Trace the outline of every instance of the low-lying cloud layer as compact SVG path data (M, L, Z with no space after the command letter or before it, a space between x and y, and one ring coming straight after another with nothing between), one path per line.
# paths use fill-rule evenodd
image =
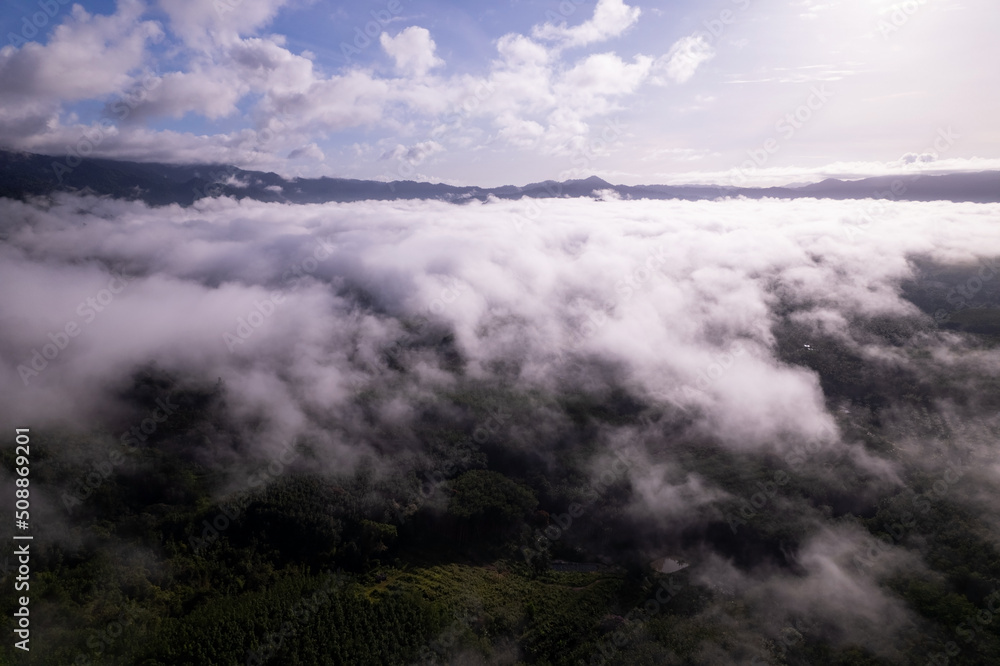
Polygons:
M131 365L152 361L221 376L249 399L258 380L303 389L301 396L271 400L267 414L288 426L306 427L308 406L334 408L378 363L379 353L402 334L400 319L425 316L453 331L467 373L482 376L497 359L516 359L522 380L546 386L558 381L569 356L594 356L620 366L638 391L687 407L701 407L735 445L757 445L785 433L809 438L831 429L815 373L776 361L771 330L778 304L795 306L799 322L849 340L849 321L854 317L919 316L919 310L900 296L900 282L912 276L911 255L947 262L973 262L995 255L1000 246L996 206L941 203L889 203L878 221L865 221L863 201L602 202L563 200L453 204L419 201L290 206L210 199L188 209L65 197L49 207L2 201L5 237L0 268L8 288L3 292L2 373L10 412L37 419L80 418L100 400L102 390ZM80 329L38 375L25 371L34 355L75 322ZM438 368L421 368L433 382Z
M328 472L350 472L366 457L395 472L423 456L416 425L439 395L474 381L496 382L533 396L622 390L660 419L643 432L606 430L596 438L610 451L635 435L645 441L628 472L633 504L622 520L650 532L649 547L681 547L703 554L702 580L739 593L749 604L785 609L756 630L775 633L801 615L822 635L891 655L895 645L870 634L868 625L882 617L891 633L912 629L913 617L873 580L913 557L893 548L866 573L847 568L853 554L865 546L858 527L826 523L828 513L900 484L904 470L925 465L930 472L951 455L945 446L931 462L934 442L905 434L909 411L881 411L882 427L900 436L885 456L861 440L874 413L840 402L806 361L818 346L835 344L882 372L934 380L926 358L941 368L968 367L967 399L960 405L938 404L941 419L965 420L990 399L976 393L976 378L995 371L996 357L934 327L934 318L902 295L925 264L978 266L979 287L997 278L994 258L1000 254L1000 205L886 202L873 220L868 202L803 200L641 201L570 199L473 202L400 201L296 206L206 198L187 208L63 195L50 202L0 201L0 351L1 421L87 430L122 416L121 396L137 369L154 364L170 373L226 385L226 411L245 430L235 439L206 444L201 456L215 466L273 458L291 441L308 440ZM829 491L829 507L789 507L782 498L744 498L734 496L685 464L662 429L668 425L728 456L776 456ZM691 540L696 533L715 544L709 524L731 525L734 534L749 510L788 511L811 535L790 557L796 571L746 570ZM569 422L540 401L533 431L500 418L505 446L533 452L543 467L559 464L544 443L559 441ZM979 502L996 481L981 469L962 495ZM865 486L850 487L831 470L834 463L864 471ZM952 441L981 453L983 435L968 427ZM971 296L972 281L933 287ZM887 322L878 337L857 322ZM894 335L910 337L907 349L887 341Z

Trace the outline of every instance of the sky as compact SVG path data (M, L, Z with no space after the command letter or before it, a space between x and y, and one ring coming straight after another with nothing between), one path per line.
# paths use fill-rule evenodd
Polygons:
M992 0L728 0L627 3L622 0L511 1L384 0L344 3L305 0L129 0L74 3L51 0L16 0L0 8L0 147L52 155L67 164L81 155L179 163L224 163L291 176L325 176L492 186L599 176L615 184L702 183L769 185L920 171L937 173L1000 169L1000 88L995 63L1000 61L1000 43L994 37L1000 13Z

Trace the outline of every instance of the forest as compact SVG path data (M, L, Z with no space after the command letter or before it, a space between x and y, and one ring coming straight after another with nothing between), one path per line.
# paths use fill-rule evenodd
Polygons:
M808 335L795 324L792 307L774 330L782 359L815 370L841 429L859 438L872 455L892 457L903 439L939 442L940 473L907 467L904 490L881 486L849 456L808 443L784 455L734 452L688 430L690 416L670 403L654 404L614 383L553 393L521 392L500 373L491 381L460 379L451 391L427 397L414 427L427 455L425 466L390 476L378 474L372 460L343 475L314 472L316 452L308 440L291 442L243 488L220 496L217 473L198 456L201 442L240 432L227 414L227 384L203 383L149 365L136 371L121 398L130 404L131 418L88 433L53 430L33 435L33 482L57 502L65 532L58 541L36 543L33 613L39 622L33 660L56 664L429 664L433 663L636 664L699 663L707 643L729 646L756 663L795 664L986 663L1000 651L999 624L990 619L999 608L1000 555L995 537L996 514L972 509L959 482L977 473L977 438L995 442L996 427L943 418L933 407L942 400L995 413L1000 399L996 376L937 373L934 380L865 363L837 340ZM848 525L869 535L848 560L912 613L918 625L895 655L883 654L834 634L806 614L776 629L755 617L739 592L691 576L708 550L730 559L744 572L770 566L796 577L812 513L823 516L832 530ZM704 519L667 536L651 536L626 508L635 492L625 454L593 483L588 474L604 430L635 434L631 446L672 459L726 493ZM980 292L976 315L930 319L948 300L931 285L905 285L927 318L854 321L855 331L931 364L921 341L958 330L952 344L995 351L999 338L996 290ZM445 358L454 352L448 335L397 340L381 359L387 371L405 375L407 354L420 346ZM159 403L175 410L144 442L117 436ZM693 566L665 576L651 569L647 560L655 545L687 558ZM546 445L559 462L550 466L528 450L506 446L505 431ZM566 432L539 432L538 413L561 413ZM594 563L590 571L556 571L552 562ZM900 566L900 550L924 561L922 571ZM362 391L353 398L361 411L374 397ZM496 415L494 432L479 427Z

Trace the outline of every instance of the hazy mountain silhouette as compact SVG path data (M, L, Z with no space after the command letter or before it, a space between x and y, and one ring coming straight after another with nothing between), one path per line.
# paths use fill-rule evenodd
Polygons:
M409 181L388 182L324 177L286 179L271 172L249 171L226 165L175 165L84 158L75 168L68 169L65 158L0 150L0 196L22 198L62 191L75 191L143 201L153 205L179 204L189 205L201 197L221 195L267 201L298 203L344 202L371 199L436 199L459 202L472 199L483 200L490 196L506 199L594 196L595 191L612 190L625 199L674 199L699 200L730 196L790 198L862 199L875 198L921 201L937 200L979 202L1000 202L1000 171L926 176L883 176L852 181L829 179L809 185L760 188L748 188L702 185L614 185L596 176L560 182L549 180L519 187L510 185L492 188Z

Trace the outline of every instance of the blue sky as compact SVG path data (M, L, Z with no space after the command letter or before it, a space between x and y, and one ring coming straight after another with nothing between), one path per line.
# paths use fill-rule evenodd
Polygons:
M599 175L615 183L696 182L768 184L913 171L943 172L1000 168L1000 91L995 65L1000 59L1000 43L991 35L999 11L988 0L714 0L706 2L532 1L502 3L399 0L341 3L300 0L125 0L59 4L59 0L17 0L0 9L0 145L72 160L78 154L173 162L223 162L290 175L423 180L490 185Z

